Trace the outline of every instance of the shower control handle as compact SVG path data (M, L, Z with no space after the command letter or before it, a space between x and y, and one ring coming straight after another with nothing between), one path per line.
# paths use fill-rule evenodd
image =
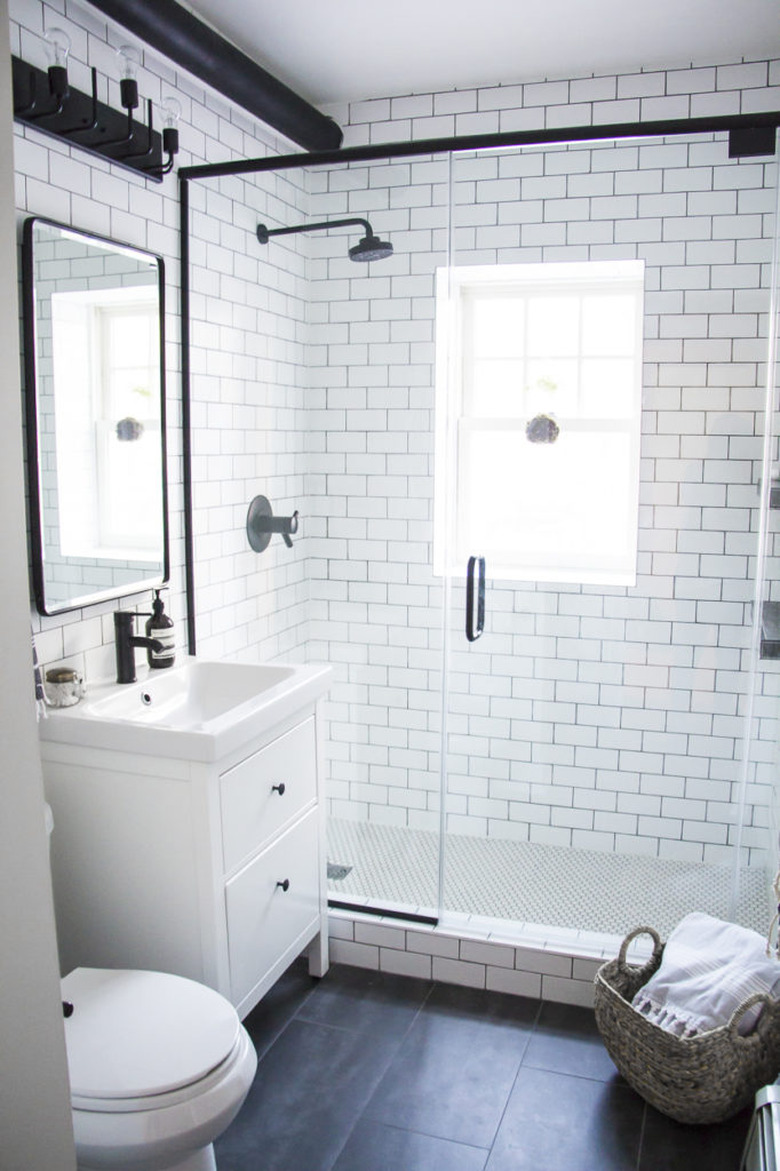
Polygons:
M286 879L282 881L277 881L276 886L281 888L286 894L290 887L290 883L289 879Z
M293 547L292 536L298 532L299 524L299 514L296 509L291 516L274 516L272 507L268 498L263 495L255 496L249 505L246 522L246 530L250 547L256 552L262 552L267 548L273 534L280 534L288 549Z
M272 791L278 793L280 797L284 795L286 788L285 784L283 782L272 786Z
M484 631L485 607L485 558L481 556L470 556L467 567L466 596L466 619L465 628L466 636L469 642L476 641ZM475 569L478 569L477 580L475 584Z

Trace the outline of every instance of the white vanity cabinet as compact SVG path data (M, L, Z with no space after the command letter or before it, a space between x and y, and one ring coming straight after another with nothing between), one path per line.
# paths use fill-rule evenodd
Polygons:
M62 972L77 966L145 968L177 973L207 984L222 992L244 1017L298 954L308 947L310 972L321 976L327 968L327 905L323 814L319 791L321 736L316 704L311 704L216 761L184 759L151 751L133 752L59 740L51 719L41 745L47 798L53 808L52 867Z

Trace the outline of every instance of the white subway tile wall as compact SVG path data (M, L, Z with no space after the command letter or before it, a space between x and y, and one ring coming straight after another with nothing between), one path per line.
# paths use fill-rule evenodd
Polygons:
M758 539L768 300L776 163L765 158L730 161L723 136L444 158L434 157L192 184L192 267L195 574L199 653L207 657L322 659L334 664L337 679L326 706L330 809L337 817L432 831L438 827L443 583L432 575L434 273L448 258L449 190L453 195L453 259L462 264L640 257L647 266L639 574L634 589L489 584L489 613L484 639L467 650L460 636L463 584L455 583L449 687L449 827L452 832L698 862L727 863L733 855L751 657L750 618ZM780 109L780 63L762 61L491 87L357 102L329 110L346 129L345 145L457 133ZM169 607L184 637L180 379L178 195L175 175L154 185L28 128L17 127L18 207L148 249L166 259L172 585ZM292 148L248 116L148 50L138 84L154 101L175 90L183 104L180 164L284 153ZM43 26L64 23L73 38L71 77L83 89L96 65L101 99L117 92L114 50L125 34L76 0L12 0L12 47L41 65ZM764 859L775 758L778 667L766 660L759 667L749 746L743 845L756 865ZM33 617L42 662L75 661L92 680L112 674L112 604L52 619ZM393 240L395 256L365 272L345 259L351 236L341 231L258 243L254 229L337 215L368 216L379 235ZM249 549L244 530L247 505L262 492L279 515L300 511L300 531L289 551L276 536L260 556ZM528 982L527 975L456 952L434 957L464 979ZM350 937L355 956L400 950Z
M194 186L192 193L192 293L193 453L199 654L216 657L301 657L305 633L305 552L301 546L291 567L272 546L262 562L247 546L244 525L248 502L260 491L272 498L276 512L301 506L305 436L301 281L288 268L266 261L260 273L260 247L254 235L257 220L278 206L297 216L305 198L302 175L272 183L266 196L236 179ZM16 124L15 149L18 218L41 215L162 255L166 268L166 357L169 461L168 466L172 575L167 608L176 622L178 651L186 650L182 476L179 223L178 183L174 172L158 185L27 127ZM291 144L147 48L138 81L141 95L156 102L175 92L183 107L177 166L290 152ZM11 0L12 52L43 68L46 64L42 35L46 27L64 26L72 40L68 74L75 88L90 89L89 68L98 69L98 98L118 106L118 65L114 49L127 41L127 33L78 1ZM112 677L114 668L112 612L118 605L111 602L55 617L32 616L39 658L46 666L65 661L80 668L88 682ZM122 606L148 612L151 597L141 594L122 601Z

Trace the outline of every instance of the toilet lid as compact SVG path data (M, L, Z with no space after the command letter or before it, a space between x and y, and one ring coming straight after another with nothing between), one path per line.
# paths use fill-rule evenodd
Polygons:
M240 1024L236 1011L225 998L213 990L186 978L155 972L77 968L61 981L63 1000L74 1004L73 1013L64 1020L72 1096L76 1097L110 1099L146 1097L176 1090L200 1080L226 1058L238 1041Z

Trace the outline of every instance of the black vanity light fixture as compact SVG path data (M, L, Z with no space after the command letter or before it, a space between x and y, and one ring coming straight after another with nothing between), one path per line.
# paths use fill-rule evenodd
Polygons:
M70 87L67 70L70 37L63 29L51 28L43 35L49 63L46 73L16 57L12 58L14 118L54 137L67 140L70 144L159 182L173 167L179 144L177 123L181 108L176 98L168 98L162 104L166 124L162 134L154 130L152 101L147 99L145 124L136 120L134 113L140 103L137 74L141 61L141 52L132 45L123 45L116 51L119 62L119 95L122 112L97 100L97 70L91 69L91 96Z
M366 262L384 259L393 254L393 245L389 242L380 240L374 233L368 220L361 218L346 218L310 223L275 229L270 229L261 223L257 228L257 236L260 244L267 244L270 237L274 236L331 229L339 227L362 225L366 233L357 244L349 248L349 257L354 262Z

